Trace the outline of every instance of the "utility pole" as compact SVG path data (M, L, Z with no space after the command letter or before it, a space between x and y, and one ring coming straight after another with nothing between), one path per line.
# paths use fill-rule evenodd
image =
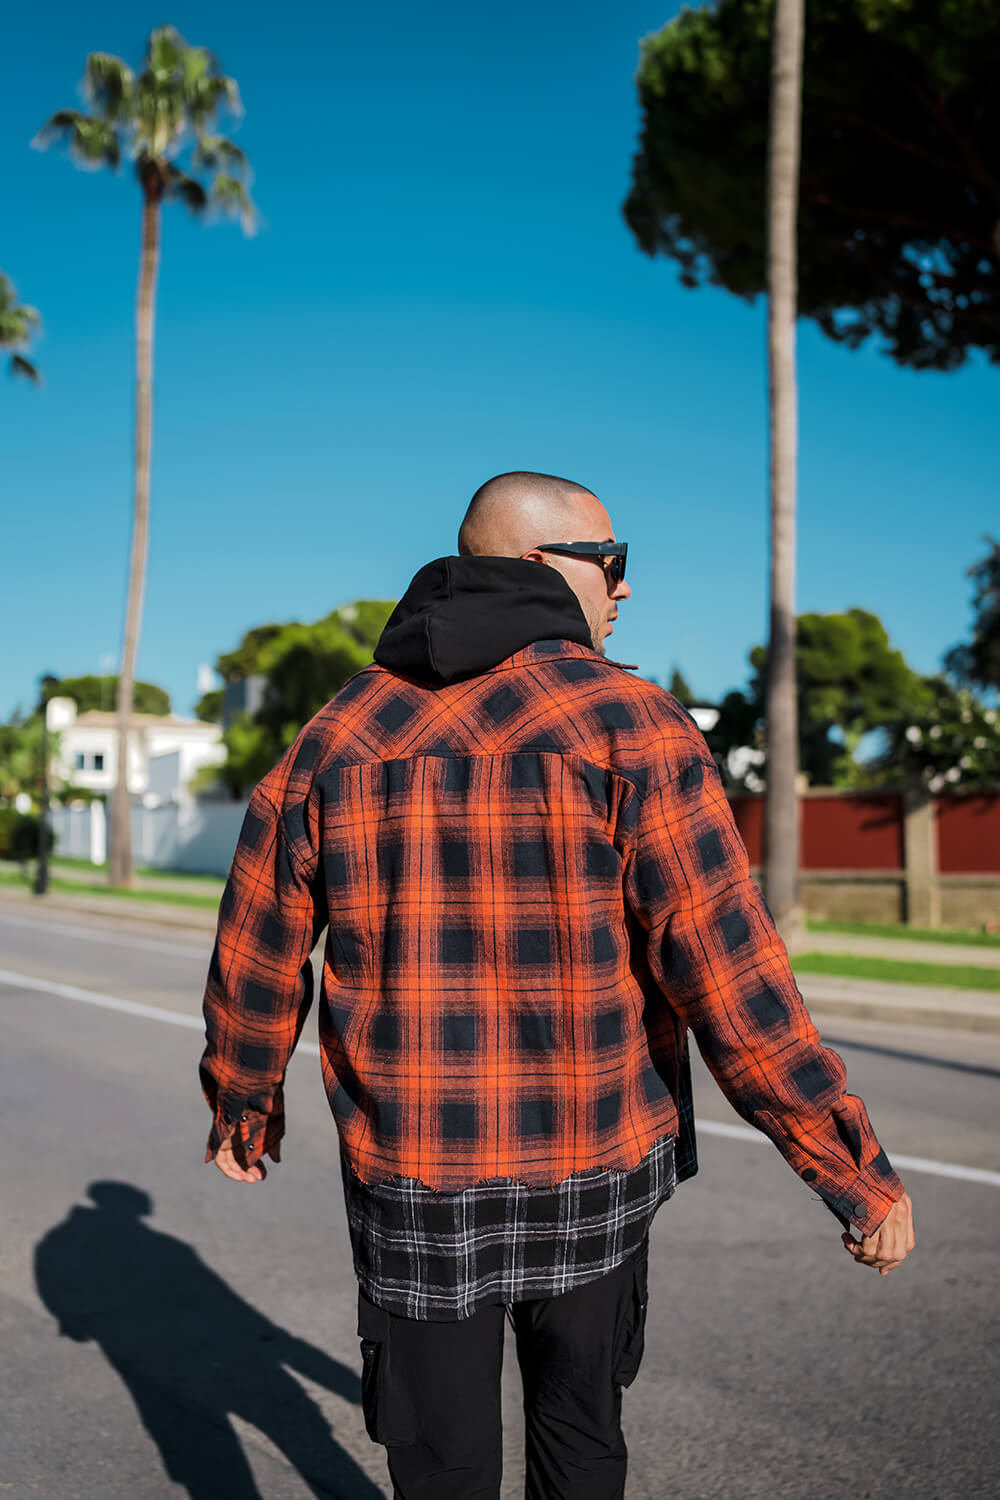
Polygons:
M773 12L772 71L768 150L767 252L771 526L770 615L766 694L767 742L764 893L778 930L790 950L802 946L804 928L799 883L800 843L797 779L799 767L796 668L797 383L795 346L797 307L797 220L799 185L804 17L804 0L776 0Z
M39 837L35 879L33 890L36 895L45 895L48 887L49 806L48 747L47 718L48 703L44 696L43 686L42 712L41 779Z

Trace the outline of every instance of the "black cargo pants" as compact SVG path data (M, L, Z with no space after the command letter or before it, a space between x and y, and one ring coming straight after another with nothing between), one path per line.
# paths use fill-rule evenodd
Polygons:
M433 1322L403 1318L378 1307L359 1289L359 1322L363 1367L363 1408L369 1437L386 1447L395 1500L499 1500L501 1479L501 1370L505 1315L512 1322L523 1385L526 1434L526 1500L622 1500L628 1458L620 1424L622 1388L633 1381L642 1358L647 1297L648 1240L641 1249L616 1270L564 1294L531 1301L484 1307L464 1321Z

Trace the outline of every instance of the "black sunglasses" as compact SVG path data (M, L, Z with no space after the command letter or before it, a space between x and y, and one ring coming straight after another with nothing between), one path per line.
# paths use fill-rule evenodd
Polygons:
M583 556L593 558L601 563L611 584L616 586L624 579L626 567L627 551L627 542L579 542L556 544L541 544L533 550Z

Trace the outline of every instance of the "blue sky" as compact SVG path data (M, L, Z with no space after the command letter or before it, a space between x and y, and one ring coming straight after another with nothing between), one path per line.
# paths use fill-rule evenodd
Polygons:
M74 103L87 51L105 49L137 63L150 28L167 20L214 51L242 88L246 114L235 135L251 157L264 227L249 240L234 225L198 226L178 204L166 209L158 305L152 531L139 674L168 688L180 713L194 705L197 670L263 620L311 619L354 597L397 597L423 561L450 552L469 495L490 474L516 467L563 473L597 490L629 545L633 595L616 629L612 652L662 680L675 662L706 698L746 682L746 653L767 631L767 528L764 312L719 292L682 290L671 263L639 254L621 217L639 121L633 80L640 39L675 13L673 1L452 3L175 4L166 12L140 4L62 3L10 13L4 42L19 65L6 79L0 162L6 197L0 266L45 320L35 353L46 379L41 391L4 379L0 394L5 458L2 715L31 702L38 674L95 672L120 649L130 519L133 329L140 195L130 175L82 174L57 152L32 152L28 141L53 110ZM799 609L831 611L858 605L878 613L913 667L928 673L970 626L969 567L999 516L995 466L999 373L978 365L952 375L902 373L872 348L851 355L803 325L800 335L801 423Z

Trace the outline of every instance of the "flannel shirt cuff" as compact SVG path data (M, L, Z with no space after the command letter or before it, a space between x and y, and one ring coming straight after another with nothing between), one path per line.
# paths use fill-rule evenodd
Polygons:
M844 1176L844 1162L826 1153L814 1138L814 1149L807 1149L802 1140L791 1136L774 1115L760 1110L753 1118L754 1125L770 1137L798 1177L815 1191L845 1228L855 1228L867 1235L873 1234L904 1191L903 1185L874 1135L865 1116L866 1144L858 1146L858 1157L869 1157L866 1165L859 1164L853 1176Z
M883 1169L874 1166L863 1170L846 1186L839 1185L827 1187L815 1183L815 1190L845 1228L855 1228L865 1235L874 1234L904 1190L902 1182L891 1168ZM808 1168L800 1174L804 1181L810 1181Z
M284 1108L279 1094L275 1098L273 1111L266 1114L248 1107L241 1109L228 1102L217 1105L214 1115L212 1126L206 1147L205 1162L213 1160L221 1145L231 1140L236 1161L245 1171L266 1153L276 1162L280 1161L280 1142L284 1134Z

